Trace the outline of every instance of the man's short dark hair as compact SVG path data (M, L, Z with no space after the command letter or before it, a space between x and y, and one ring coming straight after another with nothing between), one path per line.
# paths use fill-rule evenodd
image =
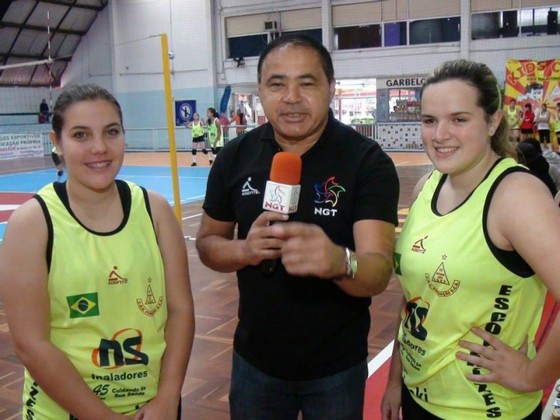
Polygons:
M268 54L275 49L288 44L299 46L307 47L317 52L320 58L324 72L329 83L334 81L334 69L331 56L325 47L319 42L312 37L303 33L289 33L279 37L270 42L261 52L259 58L257 70L258 72L258 81L260 84L262 66L265 59Z

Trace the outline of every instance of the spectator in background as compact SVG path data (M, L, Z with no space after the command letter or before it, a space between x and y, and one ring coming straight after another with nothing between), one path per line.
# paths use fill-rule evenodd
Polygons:
M557 144L557 146L560 145L560 102L556 103L556 117L554 122L555 126L555 132Z
M528 138L533 137L534 133L533 128L534 130L534 122L535 116L532 110L532 107L530 103L526 103L523 110L522 115L520 128L521 130L521 139L524 140Z
M217 155L223 146L224 146L222 129L216 109L212 107L207 109L207 122L208 138L211 150L209 160L209 164L212 165Z
M208 151L206 148L204 133L204 122L200 118L199 112L195 112L193 116L193 120L186 123L185 125L187 128L191 128L192 145L191 149L192 157L192 161L191 166L197 166L197 152L202 151L204 155L208 155Z
M46 99L43 98L40 104L39 123L45 123L45 124L50 122L50 109Z
M528 138L517 145L518 162L528 167L531 173L532 173L545 183L545 184L550 191L553 197L557 194L557 188L550 174L550 166L549 164L543 155L539 141L533 138Z
M534 123L538 131L539 137L540 142L543 148L550 148L551 141L550 140L550 123L551 115L547 107L546 103L543 102L540 108L536 110L534 119Z
M57 146L53 146L51 150L51 157L53 161L57 170L57 180L59 183L64 173L64 168L63 163L61 158L58 154Z
M509 105L506 109L506 113L509 127L510 141L514 143L518 143L520 139L520 131L521 117L521 113L516 104L516 100L511 98Z
M230 123L228 118L226 112L221 112L220 115L219 121L222 127L223 142L224 144L228 142L229 140L229 125Z
M236 126L236 135L238 136L244 134L246 130L246 126L247 122L244 113L240 110L242 109L237 109L236 113L233 117L232 119L232 123Z

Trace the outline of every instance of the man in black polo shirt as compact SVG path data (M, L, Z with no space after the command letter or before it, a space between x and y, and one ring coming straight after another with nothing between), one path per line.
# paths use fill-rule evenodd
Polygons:
M384 291L391 274L394 230L397 224L398 180L393 163L378 144L335 120L329 106L334 95L335 81L331 57L324 47L311 38L297 34L278 37L262 51L258 65L259 96L269 122L229 142L222 150L210 172L201 225L197 237L197 248L202 262L212 269L223 272L237 271L240 296L238 326L235 333L230 399L231 419L296 419L300 411L305 419L361 419L367 370L367 338L370 326L369 306L372 296ZM299 154L303 161L300 198L297 212L288 216L262 210L264 192L274 154L282 150ZM262 261L272 259L280 261L271 275L263 274Z

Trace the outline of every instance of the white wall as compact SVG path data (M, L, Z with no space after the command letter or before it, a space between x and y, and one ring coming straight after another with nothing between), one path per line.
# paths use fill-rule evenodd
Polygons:
M497 39L470 41L470 32L465 40L455 43L436 44L340 51L331 51L335 70L335 78L340 79L389 77L403 77L431 72L437 65L447 60L462 58L467 58L486 63L493 70L500 81L505 80L505 65L508 58L544 60L560 57L560 35ZM232 84L233 90L256 91L256 74L257 58L245 58L245 66L238 69L235 62L225 59L226 55L222 52L221 56L223 71L221 83ZM228 17L245 14L262 13L266 11L266 2L255 0L214 0L218 6L222 23ZM322 7L322 13L325 18L330 6L364 2L364 0L328 0L300 1L280 0L270 4L268 12L280 11L292 8L311 7ZM470 19L470 0L461 0L462 22L467 25ZM522 5L527 6L534 5L529 1L523 0ZM550 3L550 0L539 0L539 4ZM439 0L430 0L434 5L439 4ZM400 4L406 2L402 0L395 0Z

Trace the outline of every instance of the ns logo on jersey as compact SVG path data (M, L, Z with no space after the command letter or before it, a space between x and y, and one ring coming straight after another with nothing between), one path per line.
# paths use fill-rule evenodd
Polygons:
M419 297L415 297L407 302L404 310L405 312L405 318L403 322L404 327L407 329L412 336L420 340L425 341L427 337L428 332L423 325L428 315L430 305Z
M101 338L98 348L94 349L92 353L92 361L95 366L108 369L116 369L122 366L140 364L147 365L149 361L149 357L146 353L142 352L143 336L141 330L130 328L117 331L110 339Z

